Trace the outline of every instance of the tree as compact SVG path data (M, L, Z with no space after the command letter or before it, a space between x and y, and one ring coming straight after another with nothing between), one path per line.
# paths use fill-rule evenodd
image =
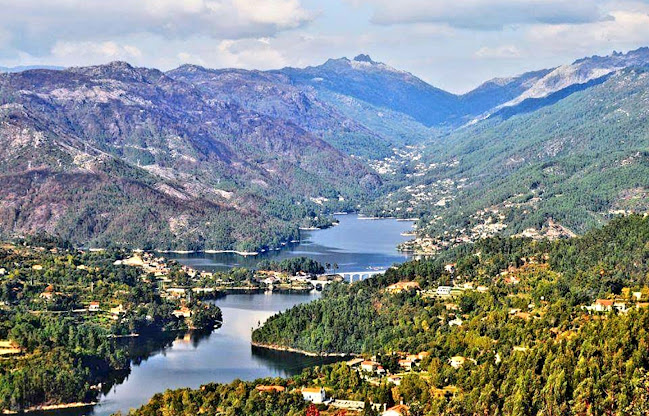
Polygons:
M319 411L314 404L310 404L307 408L305 412L305 416L320 416L320 412Z

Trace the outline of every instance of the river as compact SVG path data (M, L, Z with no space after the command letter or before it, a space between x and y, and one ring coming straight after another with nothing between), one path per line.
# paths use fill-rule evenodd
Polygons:
M336 360L331 358L309 357L297 354L253 348L250 343L252 329L274 314L298 304L318 299L318 292L305 294L236 294L214 301L222 310L224 324L209 335L185 334L152 351L150 356L132 364L130 373L124 380L117 383L101 398L99 405L90 411L68 410L46 413L53 416L107 416L119 410L125 413L130 409L143 405L156 393L183 387L196 387L211 382L230 382L236 379L251 380L263 377L283 377L298 373L304 368ZM340 215L340 225L324 230L303 232L301 242L287 247L283 250L252 257L243 257L231 254L217 254L195 253L188 255L173 255L176 260L196 268L212 270L234 267L253 267L262 258L280 259L305 255L324 263L338 263L340 272L382 269L407 260L408 256L396 251L396 245L408 239L400 234L411 230L411 223L393 220L363 220L354 215ZM136 345L144 341L136 339L132 341Z
M194 268L211 271L228 269L234 267L254 268L258 262L264 259L280 260L293 257L306 256L325 264L339 264L338 272L353 272L387 268L395 263L402 263L408 259L410 255L396 251L396 245L411 239L400 234L412 231L412 222L389 219L375 220L359 218L355 213L345 215L335 215L340 224L323 230L301 231L301 242L293 244L287 244L282 250L266 252L256 256L241 256L231 253L191 253L187 254L169 253L164 256L175 259Z

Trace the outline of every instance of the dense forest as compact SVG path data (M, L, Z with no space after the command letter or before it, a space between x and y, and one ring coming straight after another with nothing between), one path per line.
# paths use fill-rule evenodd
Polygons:
M272 318L253 334L253 339L262 343L285 345L308 350L365 353L390 353L396 351L427 351L431 354L422 362L422 372L413 391L399 391L407 401L424 405L426 414L493 414L516 415L556 414L644 414L647 410L647 369L649 365L649 312L643 303L630 298L633 291L646 300L649 266L649 217L630 216L616 219L603 228L588 233L582 237L551 242L520 239L493 238L458 248L436 259L410 262L389 271L381 277L352 285L333 286L322 300L299 306ZM627 305L629 311L591 315L583 309L597 298L614 299ZM427 295L441 284L469 284L487 286L487 291L464 290L450 300ZM385 292L387 285L404 280L414 280L420 283L423 291ZM459 392L452 397L435 397L434 391L448 386L458 387ZM464 356L468 363L458 370L450 366L447 359L453 356ZM463 322L458 326L449 326L449 320L458 318ZM444 266L454 264L452 273Z
M372 385L360 377L358 373L343 363L305 369L301 374L289 378L261 379L248 382L237 380L229 384L210 384L202 386L200 390L182 389L156 394L147 405L130 412L130 416L149 416L160 415L193 416L201 414L275 416L304 415L308 405L303 399L300 391L300 387L318 385L324 387L330 397L344 397L360 401L393 403L390 386L384 383L379 386ZM261 392L255 388L260 385L271 385L286 388L281 392ZM360 416L377 416L376 412L368 409ZM346 413L334 413L342 416Z
M296 307L274 317L254 333L254 340L320 351L344 351L372 355L387 368L395 368L395 353L426 352L419 365L403 375L399 386L386 382L370 383L344 363L312 368L293 378L204 386L199 390L183 389L156 395L149 404L131 413L136 416L205 414L254 415L304 414L306 405L298 396L301 386L324 386L329 397L392 405L403 401L409 405L411 416L448 415L645 415L649 410L649 330L649 244L649 218L640 215L617 218L611 224L581 237L551 242L516 238L492 238L451 250L435 259L409 262L376 278L349 285L339 284L327 289L322 300ZM598 312L585 310L598 298L616 302L619 308ZM268 394L254 390L257 384L276 384L285 387L286 391ZM417 281L421 289L394 291L394 282ZM459 290L443 298L434 294L438 285L452 285ZM452 366L448 358L461 356L465 360L462 366ZM462 319L461 325L449 325L450 320ZM362 415L376 414L367 407Z
M291 275L295 275L300 272L308 274L321 274L325 272L325 267L315 260L305 257L298 257L281 260L279 262L271 260L262 260L256 266L258 270L267 271L273 271L289 273Z

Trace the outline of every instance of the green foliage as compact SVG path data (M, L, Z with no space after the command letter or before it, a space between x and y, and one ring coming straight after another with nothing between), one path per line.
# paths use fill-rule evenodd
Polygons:
M301 272L309 274L321 274L325 272L324 266L315 260L305 257L298 257L294 258L290 258L279 261L279 262L271 260L262 260L257 265L257 269L261 270L283 272L288 273L291 275L295 275Z
M649 312L646 308L634 309L625 314L587 315L582 308L598 297L612 296L625 287L638 290L649 285L649 217L630 216L616 219L603 228L588 233L582 237L552 242L502 238L489 239L455 249L436 259L409 262L377 278L350 285L336 285L327 290L322 300L297 306L268 320L264 326L252 334L257 342L290 346L313 351L369 353L381 353L379 359L389 367L391 351L429 351L429 356L421 363L422 374L415 372L403 378L397 394L408 403L420 403L423 414L474 414L533 415L541 414L592 415L639 413L646 406L645 375L649 365ZM450 276L443 266L450 261L455 262L454 280L489 285L487 293L467 291L447 300L410 292L393 294L383 290L387 285L402 280L417 280L425 291L449 282ZM456 354L468 358L463 368L454 369L446 361ZM501 271L517 274L521 282L516 285L506 285ZM446 323L461 313L462 327L451 327ZM529 310L529 318L512 316L511 310ZM451 395L434 393L451 385L458 391ZM450 301L458 305L458 313L445 307Z
M16 411L39 405L95 401L99 392L93 385L107 382L114 371L128 369L132 356L127 344L117 342L113 337L137 333L143 336L188 328L189 323L175 317L171 314L178 306L177 302L160 298L154 283L145 283L139 268L113 264L115 260L123 258L125 253L119 251L85 252L57 247L57 240L33 238L28 241L41 244L50 248L16 245L4 245L0 250L0 268L5 269L5 274L0 276L0 300L4 306L0 307L0 340L9 340L21 349L22 353L15 357L4 357L0 362L0 409ZM191 325L210 330L221 320L220 308L193 300L188 305L192 312ZM89 302L101 300L101 311L87 312ZM124 306L124 313L117 315L108 314L108 308L117 305Z
M292 416L303 415L306 405L300 393L294 391L277 393L269 392L261 392L255 389L256 384L275 384L286 385L286 380L258 380L254 382L245 382L236 380L230 384L210 384L202 386L200 390L181 389L154 395L150 402L139 409L130 412L129 416L157 416L161 415L186 416L195 416L201 414L232 416L238 415L271 416Z

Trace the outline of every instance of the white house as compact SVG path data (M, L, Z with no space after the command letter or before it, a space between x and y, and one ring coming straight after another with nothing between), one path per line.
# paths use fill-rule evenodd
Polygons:
M315 404L320 404L325 402L326 398L326 394L324 388L320 387L320 388L315 387L313 388L308 388L304 387L306 388L302 388L302 394L305 401L311 402Z
M618 312L625 313L628 311L626 303L622 302L616 302L613 304L613 308L617 310Z
M598 299L591 305L584 308L588 310L588 311L601 312L607 312L611 310L612 310L614 304L614 300L604 299Z
M452 288L449 286L438 286L436 292L438 296L447 296L451 294L451 292Z
M100 303L97 301L92 301L89 306L88 309L88 310L92 312L96 312L100 310Z
M401 382L401 378L400 376L392 375L387 377L387 381L394 384L394 385L399 386Z
M363 371L370 372L374 372L377 368L379 365L379 363L372 361L366 360L368 361L363 361L361 364L361 370Z
M460 356L454 356L449 359L449 363L453 368L457 369L463 366L466 360L464 357Z
M462 326L463 322L461 319L456 317L456 318L448 322L448 325L451 326Z

